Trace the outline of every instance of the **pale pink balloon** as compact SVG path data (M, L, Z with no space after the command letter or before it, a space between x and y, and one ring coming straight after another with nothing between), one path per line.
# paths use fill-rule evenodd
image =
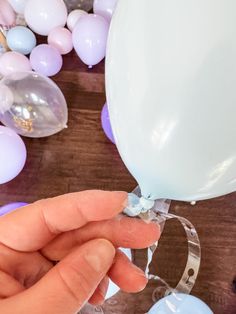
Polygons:
M72 38L72 34L68 29L61 27L56 27L49 33L48 40L48 44L52 46L57 49L60 53L62 55L66 54L72 51L73 47Z
M88 12L78 9L71 11L69 15L68 14L67 22L67 26L71 32L74 28L81 17L89 13L86 13Z
M7 0L0 0L0 24L4 26L10 26L14 24L16 19L16 17L15 13L13 9Z
M0 58L0 73L4 76L17 72L21 72L30 71L32 70L29 59L25 56L17 52L5 52Z

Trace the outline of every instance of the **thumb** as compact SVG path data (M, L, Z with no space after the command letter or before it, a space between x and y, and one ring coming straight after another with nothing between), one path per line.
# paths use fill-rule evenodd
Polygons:
M13 313L17 314L21 313L48 314L73 314L80 310L83 306L91 297L102 280L106 275L112 264L115 256L115 249L111 243L106 240L99 239L91 241L76 249L46 274L38 283L28 290L6 300L0 301L0 312L7 314Z

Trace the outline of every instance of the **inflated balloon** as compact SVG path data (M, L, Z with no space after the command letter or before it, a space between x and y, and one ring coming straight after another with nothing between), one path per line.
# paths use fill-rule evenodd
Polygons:
M102 16L108 20L109 21L110 21L113 15L115 8L116 8L117 0L94 0L93 9L94 13Z
M8 1L11 5L15 12L19 14L24 14L25 7L28 0L8 0Z
M12 26L15 22L16 17L15 13L13 9L7 0L0 0L0 25L3 26Z
M29 137L36 138L44 137L52 135L67 127L68 111L65 99L61 91L55 83L50 79L32 72L27 72L25 73L18 73L7 76L0 82L0 87L5 86L10 90L14 98L14 102L10 109L3 114L0 114L0 121L5 125L13 129L19 134Z
M9 88L6 85L0 84L0 113L3 114L11 108L14 102L14 98L13 94Z
M36 33L42 35L47 36L52 29L59 26L64 27L66 23L67 19L67 9L63 0L39 0L41 1L35 0L28 0L25 7L25 19L29 27Z
M10 29L7 34L7 44L9 48L13 51L14 51L27 55L31 52L36 45L36 38L34 34L29 28L22 26L17 26Z
M33 70L34 70L38 73L48 77L56 75L61 69L63 64L63 60L60 53L57 49L52 46L45 44L41 44L34 48L31 53L30 58L30 62Z
M29 204L26 203L18 202L14 203L12 203L5 205L1 207L0 208L0 216L2 216L12 212L12 211L16 211L15 210L25 206Z
M106 69L106 87L111 121L116 143L125 163L140 185L143 196L153 199L164 198L189 201L211 198L229 193L236 190L236 126L235 122L236 110L236 57L236 40L235 33L232 29L236 28L235 16L236 2L232 0L225 2L220 0L174 1L151 0L148 6L142 1L120 0L113 18L109 39Z
M24 55L17 52L8 51L1 56L0 57L0 74L2 74L4 76L18 72L27 71L31 71L32 69L29 59L25 56Z
M74 28L77 23L81 17L89 13L86 13L88 12L78 9L77 10L73 10L68 16L67 21L67 26L71 32Z
M209 307L199 299L195 297L190 295L180 294L172 294L162 299L152 307L152 309L147 313L150 314L172 314L176 313L181 314L213 314L213 313Z
M93 14L88 14L80 18L73 31L72 36L74 47L78 55L82 61L90 67L97 64L105 57L106 51L107 38L109 29L109 24L106 19L100 16Z
M108 108L107 104L105 104L102 110L101 117L102 127L104 131L104 132L110 141L115 144L115 140L113 134L111 126L110 121L109 115Z
M72 39L72 35L70 31L68 29L61 27L56 27L58 28L54 28L49 34L48 39L48 43L49 45L54 47L55 48L59 51L61 55L67 54L72 51L73 47Z
M73 11L71 10L80 9L89 12L93 7L93 1L95 0L64 0L64 2L65 2L69 12Z
M22 140L13 130L3 126L0 126L0 185L8 182L15 178L22 170L25 164L26 160L26 148Z

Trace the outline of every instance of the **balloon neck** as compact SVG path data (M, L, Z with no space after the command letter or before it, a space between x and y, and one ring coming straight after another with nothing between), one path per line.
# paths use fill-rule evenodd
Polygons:
M153 208L155 204L155 201L144 197L139 197L133 193L130 193L128 196L128 204L124 211L124 212L127 216L134 217L135 217L141 214L141 213L145 213Z
M89 65L88 68L91 69L94 67L91 65Z

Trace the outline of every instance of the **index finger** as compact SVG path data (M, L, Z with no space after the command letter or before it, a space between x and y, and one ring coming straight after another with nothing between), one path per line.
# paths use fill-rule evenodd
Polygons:
M92 221L99 221L111 219L123 210L127 197L127 193L123 192L89 191L84 191L65 195L49 199L42 200L22 208L0 218L0 242L9 247L19 251L35 251L40 249L59 234L65 232L77 229Z

